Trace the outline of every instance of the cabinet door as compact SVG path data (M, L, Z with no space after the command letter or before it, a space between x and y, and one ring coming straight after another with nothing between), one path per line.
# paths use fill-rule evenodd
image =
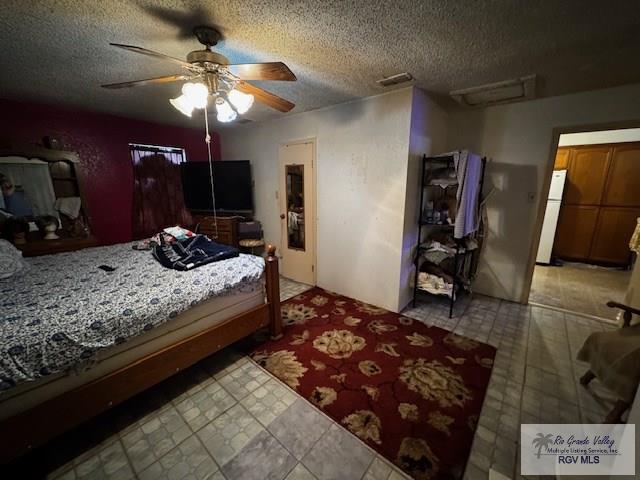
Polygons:
M640 208L601 207L595 232L590 256L590 260L598 262L604 262L624 266L628 264L630 253L628 245L632 234L635 228L638 216L640 216Z
M568 168L571 150L572 149L568 148L561 147L557 149L554 166L554 170L562 170Z
M588 147L579 147L574 149L570 159L564 198L564 203L575 205L597 205L601 202L611 155L611 147L590 146Z
M609 206L627 206L640 207L640 143L633 143L616 146L613 148L613 152L603 200L603 204Z
M585 260L589 258L594 233L597 221L599 207L563 205L561 208L560 215L556 231L554 246L554 253L557 257L579 260Z

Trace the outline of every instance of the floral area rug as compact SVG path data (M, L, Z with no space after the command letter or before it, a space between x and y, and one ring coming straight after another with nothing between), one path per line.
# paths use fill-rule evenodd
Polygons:
M266 341L252 353L253 359L415 479L445 479L462 477L491 372L495 350L490 346L436 327L429 327L417 321L316 287L283 303L284 337L276 341Z

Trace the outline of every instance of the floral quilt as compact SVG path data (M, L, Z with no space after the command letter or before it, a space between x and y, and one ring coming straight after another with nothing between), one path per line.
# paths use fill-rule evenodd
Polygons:
M246 255L210 264L188 271L178 271L165 268L154 259L150 252L133 250L129 243L27 259L31 267L23 273L0 281L0 393L23 382L78 368L88 368L98 351L124 342L167 321L193 306L215 296L254 291L261 288L264 260L258 256ZM105 271L102 267L112 267L114 271Z

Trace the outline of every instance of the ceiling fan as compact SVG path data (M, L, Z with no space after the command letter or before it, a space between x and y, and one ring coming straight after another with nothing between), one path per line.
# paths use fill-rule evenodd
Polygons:
M229 122L249 110L255 100L279 111L289 112L295 105L291 102L247 82L253 80L295 81L296 77L284 63L276 62L245 64L230 64L226 57L212 50L222 37L219 31L214 28L206 26L198 26L192 30L198 40L206 48L190 52L184 61L180 59L140 47L115 43L110 45L137 53L169 61L182 67L183 73L141 80L103 85L104 88L115 89L144 85L160 84L187 80L182 89L182 96L169 100L171 104L184 114L190 117L194 108L205 108L210 95L214 97L218 121Z

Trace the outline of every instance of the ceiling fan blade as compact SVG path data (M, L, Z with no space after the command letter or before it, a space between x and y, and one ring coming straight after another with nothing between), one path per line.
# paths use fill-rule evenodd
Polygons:
M297 81L295 74L282 62L269 62L267 63L241 64L232 64L227 66L227 67L231 73L243 80L267 80L290 81Z
M102 85L103 88L111 89L115 89L124 88L142 85L160 84L167 83L184 80L190 77L183 75L169 75L167 76L157 77L153 78L134 81L125 82Z
M236 84L235 88L241 92L253 95L256 100L270 107L283 112L287 112L294 108L295 104L263 89L243 81L241 81Z
M167 60L180 65L186 68L192 69L196 66L177 58L173 57L157 52L140 47L129 45L114 43L110 43L110 45L127 50L137 53L161 59Z

